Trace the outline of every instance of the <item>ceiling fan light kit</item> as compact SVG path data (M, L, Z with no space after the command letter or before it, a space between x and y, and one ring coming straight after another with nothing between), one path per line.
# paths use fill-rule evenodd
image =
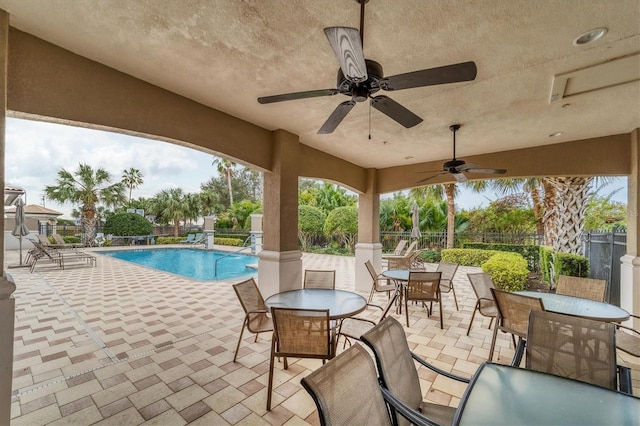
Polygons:
M475 80L477 73L476 63L470 61L406 73L384 78L383 68L378 62L365 58L363 51L364 9L369 0L355 0L360 6L360 30L349 27L328 27L323 30L340 66L335 89L324 89L290 93L257 98L261 104L342 94L351 98L351 100L340 103L318 131L319 134L328 134L333 132L357 103L370 100L370 106L381 112L406 128L411 128L423 121L420 117L387 96L371 96L381 90L390 91Z

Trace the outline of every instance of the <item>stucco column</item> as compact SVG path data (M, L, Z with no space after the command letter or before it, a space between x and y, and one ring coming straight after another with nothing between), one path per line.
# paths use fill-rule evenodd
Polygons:
M355 289L358 291L368 292L371 288L372 282L371 278L365 266L367 260L371 261L377 271L381 271L381 262L382 246L380 242L380 228L379 217L380 197L377 191L377 171L374 169L367 169L367 189L366 193L359 195L358 224L358 241L355 252Z
M10 421L13 360L14 322L15 314L15 301L11 296L15 289L15 285L7 279L4 270L4 236L0 240L0 264L3 272L0 278L0 424L8 425ZM0 94L2 105L0 109L0 184L4 192L5 182L5 142L7 99L7 77L9 14L0 9L0 73L1 77ZM0 230L4 230L4 215L0 215Z
M620 294L621 307L634 315L640 315L640 259L639 255L640 251L640 219L639 215L640 209L640 186L638 181L640 173L640 129L635 129L631 134L631 173L628 178L627 223L627 254L621 258L621 271ZM634 327L639 329L640 325L640 320L635 320Z
M272 171L264 173L263 220L263 249L259 254L259 265L258 280L261 291L265 298L275 293L302 287L302 254L298 249L298 184L299 140L297 136L282 130L276 130L274 134L273 164Z

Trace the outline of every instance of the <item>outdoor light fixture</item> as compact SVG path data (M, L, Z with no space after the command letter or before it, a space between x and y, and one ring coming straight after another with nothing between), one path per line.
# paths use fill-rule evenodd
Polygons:
M547 136L550 138L561 136L564 133L562 132L555 132L550 134Z
M573 45L576 46L580 46L588 44L597 40L604 36L607 33L608 29L604 27L593 29L584 33L575 39L574 38Z

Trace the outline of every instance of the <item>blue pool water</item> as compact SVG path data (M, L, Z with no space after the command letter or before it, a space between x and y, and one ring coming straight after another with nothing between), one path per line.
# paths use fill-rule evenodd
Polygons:
M219 251L209 251L194 249L148 249L113 251L102 251L100 254L131 262L198 280L221 280L253 276L257 271L246 267L247 264L258 264L258 257L240 253L235 254ZM216 275L215 266L216 260L224 256L218 263Z

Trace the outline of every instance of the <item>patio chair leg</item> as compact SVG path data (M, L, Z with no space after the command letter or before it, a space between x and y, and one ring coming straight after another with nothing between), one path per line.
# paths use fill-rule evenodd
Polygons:
M271 398L273 382L274 361L275 355L274 357L275 347L275 339L272 340L270 359L268 383L267 397L266 410L269 411L271 410ZM285 362L286 364L286 357Z
M476 306L474 308L471 319L470 320L466 334L467 336L469 335L472 324L477 310L477 303Z
M246 317L245 320L243 322L242 328L240 334L235 352L233 360L233 362L236 362L236 360L239 349L241 343L244 330L248 320Z
M495 325L493 333L492 340L489 352L489 356L488 361L491 362L493 358L493 354L494 352L497 335L498 329L498 321L496 321L496 325Z
M456 295L454 286L453 285L453 281L451 281L450 286L451 284L451 288L453 295L456 308L457 311L459 311L459 308Z

